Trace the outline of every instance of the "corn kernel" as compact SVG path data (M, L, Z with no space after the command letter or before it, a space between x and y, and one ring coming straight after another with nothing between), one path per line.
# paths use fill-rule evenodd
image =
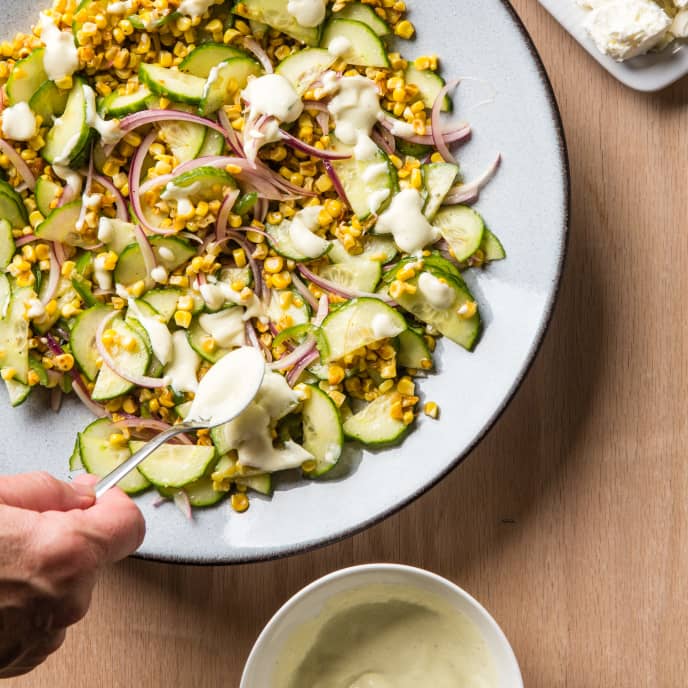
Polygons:
M208 336L203 338L201 345L204 352L211 354L215 352L217 348L217 344L216 340L212 337Z
M313 473L317 468L317 462L314 460L308 460L303 463L301 467L304 473Z
M54 360L56 368L62 372L66 372L72 370L74 366L74 357L70 354L66 353L56 356Z
M5 381L11 381L16 377L17 373L16 369L12 367L4 368L0 373L0 377Z
M62 265L61 272L62 276L66 278L66 279L70 279L75 268L75 262L70 260L66 260Z
M436 420L439 416L439 409L438 405L434 402L429 401L424 406L424 411L425 415Z
M465 319L469 319L475 316L477 311L477 303L474 301L467 301L459 308L457 312L459 316Z
M185 329L190 326L192 317L189 311L176 310L174 318L177 326Z
M40 382L40 378L38 374L35 370L32 369L28 371L27 378L27 382L31 387L36 386Z
M328 381L330 385L337 385L341 383L344 379L345 375L345 370L341 366L337 365L330 365L328 371Z
M423 370L428 370L432 369L433 365L433 363L431 359L425 358L421 360L420 365Z
M249 507L249 502L248 498L245 494L241 493L237 493L232 495L231 500L231 505L233 510L239 513L245 512Z
M402 422L406 425L410 425L414 422L415 418L414 412L412 410L408 410L404 412L403 413L402 418Z
M397 389L402 395L411 396L415 395L415 385L409 377L404 377L399 381L397 385Z
M396 25L394 29L394 33L398 36L407 40L412 38L415 32L415 28L411 22L407 20L403 20Z
M126 413L131 414L135 414L137 410L137 405L135 401L131 397L127 397L124 401L122 405L122 410Z
M186 294L188 295L183 295L178 299L177 308L178 311L184 311L193 312L195 304L193 296Z
M110 435L108 440L110 445L115 448L121 448L127 446L128 442L126 437L121 433L114 433Z
M280 256L272 256L265 260L264 264L264 268L267 273L274 274L281 272L284 266L284 259Z
M285 289L290 285L292 281L291 274L287 271L283 271L278 274L272 276L272 282L274 287L280 289Z
M139 298L144 292L146 288L145 282L143 280L139 280L133 284L128 288L128 292L134 297Z

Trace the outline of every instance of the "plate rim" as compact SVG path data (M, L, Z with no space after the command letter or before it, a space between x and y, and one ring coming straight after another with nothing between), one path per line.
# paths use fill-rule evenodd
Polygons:
M238 566L276 561L314 551L343 541L381 523L404 509L435 487L464 462L492 429L507 409L531 370L550 327L561 290L563 272L569 248L571 209L571 180L569 152L560 108L550 79L541 56L525 24L509 0L499 0L511 17L533 59L544 88L554 121L559 148L564 185L563 219L561 248L555 274L554 287L547 302L543 318L525 362L500 404L488 419L480 433L433 479L423 485L395 505L351 528L332 536L318 539L278 551L272 550L263 554L249 554L230 559L220 556L216 559L167 555L152 555L135 552L131 558L147 562L200 567L225 566Z

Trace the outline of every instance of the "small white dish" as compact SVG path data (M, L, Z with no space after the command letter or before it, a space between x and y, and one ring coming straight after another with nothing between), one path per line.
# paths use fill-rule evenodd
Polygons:
M517 660L507 638L494 619L473 597L451 582L433 573L409 566L390 564L372 564L343 569L332 573L310 584L286 602L267 624L255 644L246 663L239 688L271 688L275 666L290 639L307 625L318 619L325 608L339 598L366 588L383 586L390 589L410 590L439 599L450 608L468 617L485 641L491 655L498 679L497 688L523 688L523 681Z
M674 43L662 51L637 57L623 63L619 63L599 51L583 26L586 11L573 0L539 0L541 4L581 45L593 58L616 78L630 88L645 92L654 92L665 88L688 74L688 50L679 43Z

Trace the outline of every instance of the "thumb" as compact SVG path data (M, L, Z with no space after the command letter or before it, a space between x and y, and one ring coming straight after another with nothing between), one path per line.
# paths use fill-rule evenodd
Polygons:
M95 503L94 491L90 485L82 483L71 484L58 480L46 472L35 472L13 476L4 476L0 478L0 504L39 512L50 511L67 511L75 509L87 509Z

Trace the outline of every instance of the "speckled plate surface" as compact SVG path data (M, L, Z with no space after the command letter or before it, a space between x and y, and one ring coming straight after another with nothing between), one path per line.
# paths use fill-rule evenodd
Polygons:
M688 74L688 52L682 42L676 42L660 52L654 52L634 58L623 63L619 63L599 51L583 26L586 10L578 5L575 0L538 0L598 63L625 85L638 91L651 92L665 88Z
M226 503L209 510L196 512L194 522L187 522L171 503L154 509L152 493L137 499L147 519L147 535L139 553L143 557L182 563L232 563L267 559L291 554L344 537L379 521L428 489L457 465L497 419L525 375L547 327L558 287L565 252L568 216L568 172L565 146L557 107L542 65L523 27L505 2L498 0L434 0L430 3L408 0L419 39L403 48L410 55L434 53L441 55L445 75L475 77L488 83L495 96L489 104L472 107L485 97L478 82L468 82L457 95L458 116L470 119L476 131L472 141L459 152L468 179L483 170L499 150L505 162L477 205L493 230L503 239L509 258L477 276L467 275L483 309L486 327L476 352L471 355L449 342L439 344L439 372L421 384L423 398L438 401L443 413L439 422L423 418L402 446L378 452L349 451L337 476L322 482L280 481L273 499L254 498L247 514L234 514ZM70 399L58 416L48 410L45 399L37 396L15 411L1 398L0 428L4 441L0 450L0 473L46 469L64 478L76 432L86 425L90 415ZM32 0L23 4L0 0L6 33L26 28L35 21L42 3Z

